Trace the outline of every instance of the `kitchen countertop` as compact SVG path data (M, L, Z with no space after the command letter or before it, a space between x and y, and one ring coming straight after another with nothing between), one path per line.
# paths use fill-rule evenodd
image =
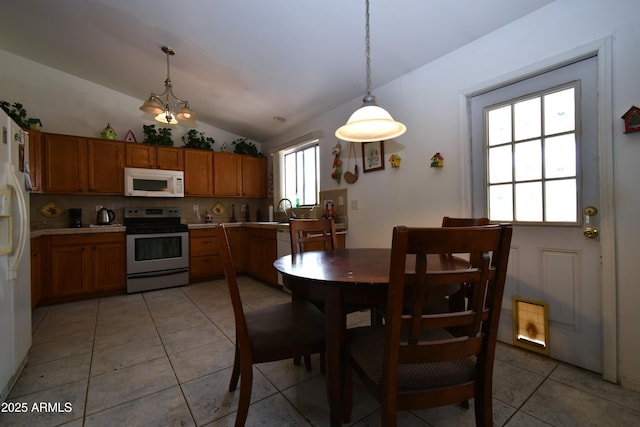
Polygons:
M55 228L32 230L30 236L34 238L47 235L89 234L94 233L119 232L126 232L126 227L117 223L116 225L100 226L95 225L89 226L85 226L78 228ZM234 227L249 226L255 228L278 229L289 229L288 223L268 222L236 222L234 223L225 223L225 227ZM189 229L202 229L215 228L219 223L200 223L196 224L188 224ZM346 230L346 223L337 223L336 228L342 232Z

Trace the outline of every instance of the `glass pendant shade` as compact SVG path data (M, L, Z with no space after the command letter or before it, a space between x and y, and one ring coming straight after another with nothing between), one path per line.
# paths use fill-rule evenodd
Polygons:
M383 141L395 138L402 135L406 132L406 126L402 123L395 121L389 113L384 109L376 104L374 96L368 95L363 99L363 105L351 115L346 124L336 130L335 134L338 139L351 142L366 142Z
M166 113L163 111L162 113L158 114L155 118L155 120L162 123L171 124L177 124L178 122L171 112Z
M189 106L190 105L186 105L180 109L176 115L177 119L184 120L194 120L196 119L196 115L193 111Z
M164 112L165 111L164 107L161 102L151 97L150 98L146 100L140 108L143 112L154 114L160 114Z

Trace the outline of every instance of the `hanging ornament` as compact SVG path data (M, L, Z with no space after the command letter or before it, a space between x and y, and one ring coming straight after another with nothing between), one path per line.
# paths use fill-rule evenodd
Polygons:
M332 179L335 179L338 184L342 183L341 182L342 172L342 160L340 160L341 149L341 145L339 140L336 145L332 150L332 154L334 155L333 167L333 171L331 175Z
M437 153L432 156L430 166L432 167L439 168L443 167L443 158L438 151Z
M345 181L350 184L352 184L356 182L358 178L358 167L355 156L355 152L354 143L350 143L349 147L349 154L348 159L347 170L344 174ZM352 156L353 154L354 166L354 171L353 173L349 171Z
M389 161L392 168L399 168L400 166L401 160L402 160L400 156L396 154L392 154L389 158Z

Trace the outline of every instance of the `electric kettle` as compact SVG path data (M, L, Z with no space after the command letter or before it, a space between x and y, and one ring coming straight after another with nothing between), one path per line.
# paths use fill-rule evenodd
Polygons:
M103 207L103 208L99 209L97 213L97 215L96 224L101 225L108 225L112 223L115 218L115 214L114 211Z

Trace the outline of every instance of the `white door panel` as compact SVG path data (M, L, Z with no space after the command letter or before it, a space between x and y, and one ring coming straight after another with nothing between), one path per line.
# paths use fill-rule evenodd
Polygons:
M578 224L561 225L523 225L515 223L499 335L501 341L512 343L512 296L541 300L549 303L550 333L550 356L597 372L602 372L602 342L600 250L599 239L586 239L583 234L584 222L583 208L587 206L599 207L597 84L597 58L593 57L472 98L471 102L472 210L474 216L487 216L484 108L573 81L580 81L578 99L580 116L577 121L578 207ZM599 216L591 217L589 225L598 226Z

